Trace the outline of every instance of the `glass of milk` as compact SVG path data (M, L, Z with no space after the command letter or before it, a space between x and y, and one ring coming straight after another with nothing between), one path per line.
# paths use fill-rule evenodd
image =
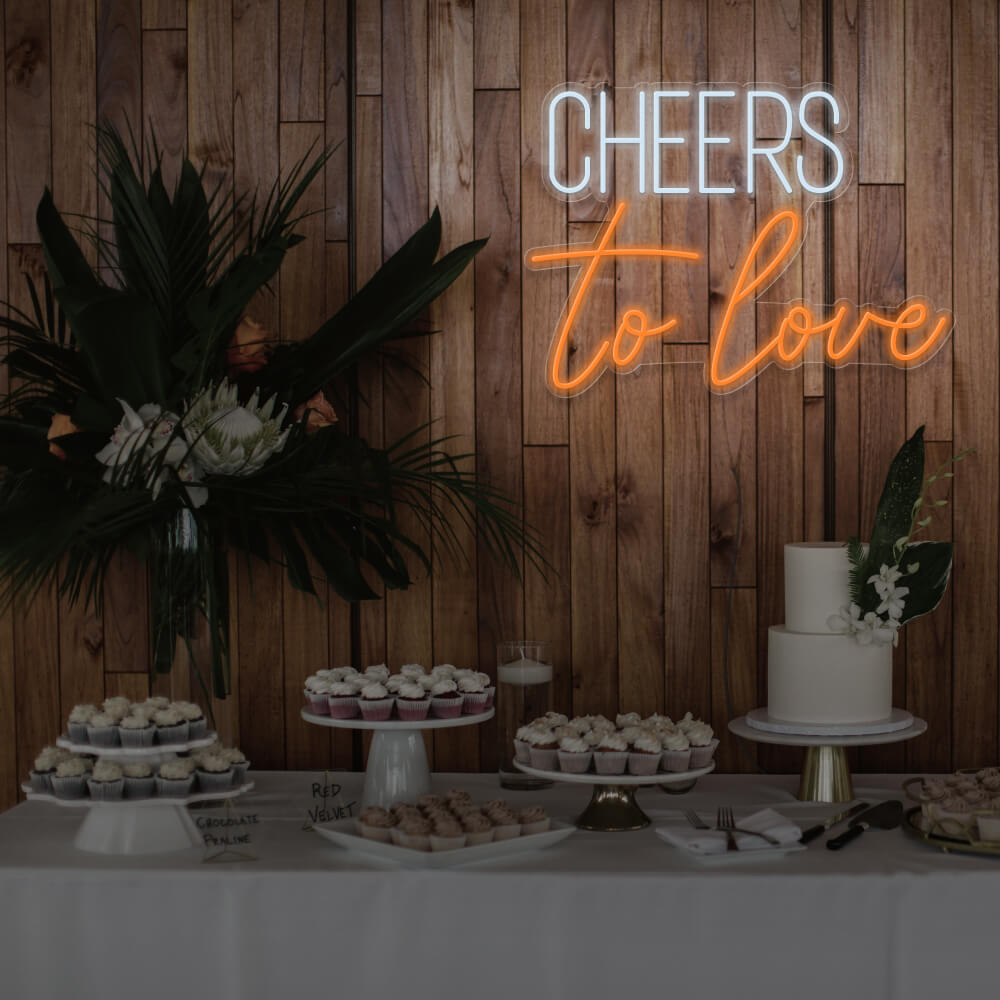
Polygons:
M514 789L535 789L551 787L552 781L528 775L518 770L513 763L515 735L518 729L551 709L553 671L551 642L519 639L500 642L497 646L497 677L496 710L498 722L499 754L500 765L499 772L501 786Z

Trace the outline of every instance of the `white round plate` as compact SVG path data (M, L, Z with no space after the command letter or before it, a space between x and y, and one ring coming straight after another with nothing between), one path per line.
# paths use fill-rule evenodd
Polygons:
M914 717L911 725L905 729L892 732L867 735L826 736L812 736L762 731L747 724L746 717L743 716L729 721L728 727L735 735L756 742L778 745L807 747L812 746L866 746L890 744L905 741L921 735L929 728L924 720Z
M347 719L337 719L312 713L306 707L301 710L302 718L312 724L334 728L396 732L419 730L446 729L480 723L494 717L495 711L492 707L484 712L472 715L464 715L451 719L428 718L422 721L407 721L396 719L379 722L367 721L361 718Z
M56 741L56 745L75 753L101 757L106 759L143 758L162 756L166 754L178 753L209 746L217 740L216 732L210 732L200 739L168 744L157 744L147 747L125 747L121 746L103 747L87 743L83 744L71 741L67 735L63 734Z
M47 802L63 807L75 808L86 807L130 808L139 807L177 807L200 802L221 801L240 796L250 791L255 787L252 780L238 787L218 792L199 792L184 797L154 796L137 799L126 798L104 801L87 798L77 799L60 798L52 794L35 792L31 789L29 784L22 784L22 789L30 800Z
M914 718L910 712L902 709L893 709L889 717L885 719L853 724L837 723L816 724L800 723L770 718L765 707L754 709L746 714L746 724L752 728L766 732L806 736L866 736L897 732L908 728L913 724Z
M627 774L615 775L604 775L591 772L576 774L538 769L515 760L514 764L520 770L529 775L560 782L593 785L645 786L681 783L693 780L709 773L715 769L714 761L707 766L682 772L661 772L648 776L639 776Z

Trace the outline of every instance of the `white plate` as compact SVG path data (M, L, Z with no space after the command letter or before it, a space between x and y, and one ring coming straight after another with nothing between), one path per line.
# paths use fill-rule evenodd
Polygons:
M317 725L336 728L390 732L441 729L465 726L481 723L493 718L496 711L492 708L478 714L466 714L450 719L443 719L431 717L421 721L406 721L396 718L379 722L367 721L360 717L349 719L337 719L312 713L307 708L303 708L300 715L305 721Z
M653 775L641 776L627 774L613 775L603 775L590 771L580 774L565 772L560 770L554 771L538 769L515 760L514 764L520 770L529 775L560 782L595 785L630 786L646 786L674 784L692 781L713 771L715 767L714 761L707 766L682 772L657 772Z
M176 807L201 802L220 801L238 797L250 791L255 787L253 781L249 781L240 786L216 792L197 792L183 797L159 796L150 796L143 798L126 798L111 800L95 800L88 797L77 799L60 798L52 794L33 791L27 782L21 786L29 800L48 802L65 808L96 807L104 808L139 807Z
M212 745L217 740L217 733L209 732L202 738L175 743L157 744L148 747L100 746L88 743L75 743L65 733L56 740L56 745L75 753L111 759L136 758L140 759L179 753Z
M577 829L569 824L551 821L551 829L543 833L524 835L511 839L447 851L421 851L363 838L357 831L357 820L352 818L314 826L314 830L327 840L351 851L414 868L449 868L496 859L550 846L570 836Z
M757 708L747 713L745 719L747 725L760 731L784 734L815 737L826 736L866 736L897 732L913 726L914 718L910 712L895 707L886 719L853 724L839 723L812 724L791 722L770 717L766 708Z
M671 841L666 834L673 830L690 830L690 826L681 819L676 822L656 827L655 832L657 836L684 857L689 858L705 866L715 866L781 859L787 855L801 852L807 850L807 845L799 843L748 850L726 851L708 854L694 852Z

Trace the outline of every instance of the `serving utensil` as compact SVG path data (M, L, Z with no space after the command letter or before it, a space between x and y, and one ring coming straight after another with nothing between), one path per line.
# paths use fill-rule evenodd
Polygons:
M852 819L848 830L826 842L827 849L838 850L871 828L882 829L894 829L900 825L903 814L903 808L901 800L890 800L874 806Z
M860 802L855 805L831 817L824 822L813 826L804 831L800 838L800 843L808 843L815 839L837 824L862 812L870 807L870 803Z

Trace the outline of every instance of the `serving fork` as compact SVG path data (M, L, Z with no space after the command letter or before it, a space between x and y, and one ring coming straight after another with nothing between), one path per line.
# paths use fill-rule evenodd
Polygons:
M727 850L736 849L733 833L738 832L760 837L772 845L779 846L780 842L775 838L769 835L736 827L732 809L727 807L720 807L717 813L717 823L714 828L703 821L697 813L689 809L684 811L684 815L691 826L697 829L707 830L716 829L727 833Z

